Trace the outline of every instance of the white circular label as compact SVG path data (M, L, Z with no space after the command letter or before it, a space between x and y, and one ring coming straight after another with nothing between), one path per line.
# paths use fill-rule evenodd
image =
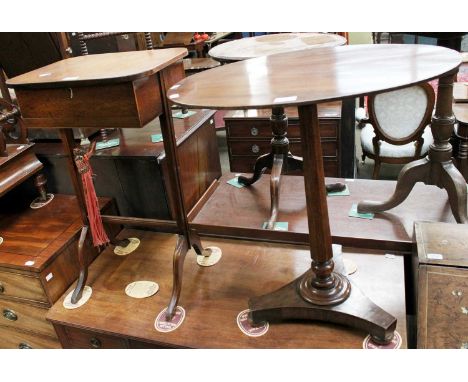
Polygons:
M254 326L250 323L249 318L248 320L249 309L246 310L242 311L238 314L237 319L237 323L240 330L246 335L252 337L258 337L263 335L267 333L269 328L269 322L263 322L258 325Z
M46 201L41 201L39 197L35 199L31 202L30 207L32 209L39 209L45 206L51 202L54 198L54 194L48 193L46 195Z
M75 309L80 307L84 305L90 298L92 294L92 288L89 286L85 286L83 290L82 296L79 301L75 304L71 303L71 298L74 291L71 291L66 297L63 303L64 308L69 309Z
M394 335L391 341L387 344L383 345L375 343L372 339L370 335L369 335L364 339L363 344L363 348L366 349L398 349L401 347L402 341L401 335L396 331L394 331Z
M213 246L209 246L211 247L206 247L203 253L203 255L197 255L197 261L198 265L206 267L212 266L219 262L222 256L222 252L220 248Z
M127 285L125 289L125 293L130 297L139 298L139 299L149 297L157 293L159 289L159 285L155 282L149 281L137 281L131 283Z
M357 270L357 266L354 261L351 260L346 258L343 258L343 261L345 269L347 273L347 275L350 275L356 272Z
M184 320L185 316L185 310L181 306L177 306L174 314L171 320L167 321L166 314L167 308L164 308L158 315L155 321L155 329L160 332L170 332L175 330L181 325Z
M4 238L0 237L0 246L3 242L3 239Z
M116 246L114 249L114 253L119 256L125 256L131 253L136 250L139 246L141 241L137 238L126 238L130 241L128 245L124 247L120 246Z

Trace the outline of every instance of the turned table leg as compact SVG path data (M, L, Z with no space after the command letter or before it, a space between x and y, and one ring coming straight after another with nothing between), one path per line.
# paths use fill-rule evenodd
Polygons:
M299 106L299 111L304 167L304 174L309 232L309 243L312 261L310 270L289 284L273 292L263 296L249 299L250 317L254 324L264 321L281 321L291 319L300 319L317 320L342 324L362 329L370 333L375 342L382 343L388 343L393 337L393 333L396 327L396 319L369 300L358 288L350 282L346 276L334 271L334 265L326 193L317 109L317 105Z
M461 173L468 183L468 124L458 121L458 128L456 134L459 141L457 158L458 162L458 168Z
M435 185L446 190L453 215L458 223L467 223L467 193L466 182L463 176L456 167L452 159L452 147L449 142L454 128L455 120L452 110L452 98L454 73L439 78L437 103L435 113L431 121L431 128L434 139L434 143L430 146L429 153L427 158L409 163L401 171L394 194L385 202L363 201L358 204L358 212L381 212L395 207L403 202L411 191L415 183L420 182L431 185Z

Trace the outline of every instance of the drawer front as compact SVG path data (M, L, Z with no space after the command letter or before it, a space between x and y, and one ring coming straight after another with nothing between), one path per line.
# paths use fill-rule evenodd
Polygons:
M418 348L443 349L449 348L454 349L468 349L468 269L437 266L424 266L420 266L418 296Z
M58 330L60 337L66 343L62 343L64 348L89 349L117 349L128 348L127 342L123 339L94 332L70 327L58 326Z
M234 121L226 121L226 126L228 137L243 137L272 138L272 133L269 120L249 120ZM332 138L336 139L338 130L339 121L335 120L319 120L320 132L320 136L323 138ZM300 138L300 133L299 124L297 120L289 122L287 133L288 137L293 138Z
M270 141L256 140L246 140L244 141L229 141L229 145L230 149L232 155L240 156L241 155L257 156L271 152L271 145ZM333 157L337 156L337 141L322 141L321 143L323 155L329 157ZM290 150L293 155L302 156L302 152L301 143L296 141L297 142L290 142Z
M28 275L12 273L0 271L0 297L10 297L35 301L47 303L47 298L43 289L40 281L38 278L29 276Z
M248 156L231 156L230 169L231 172L248 173L252 173L256 161L256 157ZM339 168L338 161L334 158L324 158L324 172L326 177L339 177ZM296 171L290 174L298 175L302 173ZM269 171L264 172L269 174ZM288 174L288 172L285 173Z
M56 334L55 331L50 323L46 321L45 317L48 309L28 305L23 303L16 302L5 300L0 300L0 325L6 327L37 333L56 338Z
M36 334L18 331L14 329L0 326L0 349L26 349L30 348L35 349L57 349L61 348L60 342L53 338Z

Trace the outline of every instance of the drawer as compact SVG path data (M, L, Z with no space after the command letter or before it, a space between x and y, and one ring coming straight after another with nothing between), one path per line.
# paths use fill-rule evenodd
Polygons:
M230 172L248 173L252 173L255 163L257 157L249 156L231 156L230 161ZM332 158L324 158L324 172L326 177L339 177L339 167L337 159L334 157ZM300 175L300 172L294 172L290 174ZM270 173L267 170L266 173ZM285 173L288 174L288 172Z
M0 297L10 297L41 302L45 303L48 301L39 279L28 275L0 271Z
M255 120L243 119L245 120L233 121L226 121L227 137L247 137L270 138L272 137L272 132L270 126L270 122L266 120ZM320 130L320 136L323 138L337 138L339 122L338 120L319 120ZM300 138L300 132L298 120L289 121L287 133L288 137L293 138Z
M42 349L57 349L61 348L59 341L53 338L41 335L36 335L36 334L18 331L14 329L0 326L0 349L19 349L23 348Z
M418 307L418 348L443 349L449 348L454 349L468 348L468 268L463 268L421 265L419 273Z
M243 141L229 141L228 144L230 148L231 155L253 155L257 156L271 152L271 145L270 140L259 140L255 141L249 140ZM332 157L337 156L337 142L333 140L329 140L323 141L321 143L323 155ZM293 155L302 156L302 152L301 143L296 141L297 142L290 142L290 150Z
M45 316L48 310L44 308L36 307L22 303L5 300L0 300L0 326L17 329L25 331L28 331L56 338L56 334L52 325L46 321Z
M126 340L116 337L102 334L86 330L64 326L58 325L56 327L59 338L63 341L62 344L64 348L89 349L115 349L128 348Z

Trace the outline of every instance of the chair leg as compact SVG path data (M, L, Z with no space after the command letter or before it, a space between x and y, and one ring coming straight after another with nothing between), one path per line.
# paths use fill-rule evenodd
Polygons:
M365 164L366 155L363 151L362 157L361 155L362 163L363 164Z
M373 173L372 178L374 179L378 179L380 170L381 163L380 161L376 159L374 165Z

